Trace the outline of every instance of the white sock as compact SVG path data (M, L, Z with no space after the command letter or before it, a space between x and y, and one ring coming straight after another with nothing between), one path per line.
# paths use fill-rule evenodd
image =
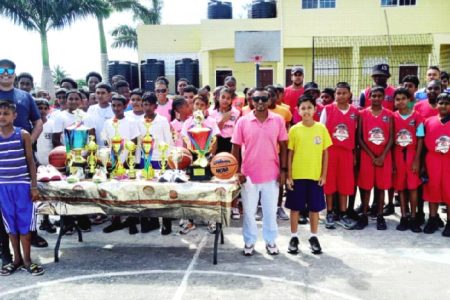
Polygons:
M310 237L316 237L319 235L316 233L311 233Z
M296 231L295 233L291 233L291 238L294 237L298 237L298 233Z

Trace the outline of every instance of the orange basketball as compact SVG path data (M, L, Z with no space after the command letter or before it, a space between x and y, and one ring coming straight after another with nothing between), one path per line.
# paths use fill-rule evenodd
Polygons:
M59 146L55 148L49 153L49 164L53 166L60 171L64 171L65 170L66 156L66 151L65 146Z
M220 179L229 179L233 177L236 173L238 169L238 162L235 157L231 154L226 152L222 152L215 155L210 164L211 171L213 175Z
M175 159L176 160L178 161L178 169L183 170L187 169L192 163L193 162L193 158L191 153L188 149L181 147L176 147L171 150L169 155L168 158L168 164L171 169L176 169Z

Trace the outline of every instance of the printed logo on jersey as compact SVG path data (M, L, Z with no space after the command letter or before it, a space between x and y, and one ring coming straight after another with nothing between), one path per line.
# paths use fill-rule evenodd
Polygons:
M383 116L382 119L383 122L388 123L389 121L389 120L388 116Z
M410 121L408 125L414 127L415 127L416 123L417 122L413 119L411 120Z
M350 119L355 120L356 118L356 114L355 113L351 113L350 115Z
M322 138L319 136L315 136L314 139L314 144L319 145L322 143Z
M412 144L413 140L411 133L406 129L402 129L397 133L396 142L396 143L402 147L405 147L411 144Z
M372 142L373 144L378 145L382 144L385 140L384 133L382 129L378 127L376 127L369 131L369 136L368 141Z
M444 154L448 152L450 147L450 137L443 135L445 136L441 136L434 142L436 142L435 151L437 152L444 153Z
M349 138L348 127L344 124L341 123L336 126L333 135L333 137L340 141L343 141Z

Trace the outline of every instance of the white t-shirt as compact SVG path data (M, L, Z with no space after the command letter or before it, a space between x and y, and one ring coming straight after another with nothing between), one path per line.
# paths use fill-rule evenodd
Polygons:
M118 130L123 142L123 147L125 147L125 143L129 140L133 140L139 136L139 131L134 120L125 118L119 120ZM113 126L113 119L109 119L105 122L103 130L102 135L106 140L108 145L111 146L111 140L115 134L115 129ZM125 161L128 154L128 151L124 148L121 155L121 162Z
M80 109L78 109L71 113L67 110L65 110L56 115L56 117L54 120L53 129L53 133L62 133L61 136L61 141L62 145L65 145L64 132L65 129L81 119L83 122L86 121L86 113ZM91 126L84 124L86 126L90 128Z
M47 120L47 122L43 124L43 130L39 136L36 143L36 147L37 149L36 154L36 158L38 161L39 165L48 165L49 163L49 157L48 157L50 152L53 148L52 138L53 128L54 123L53 120Z
M131 119L133 119L136 123L139 122L144 122L145 118L144 119L145 113L141 114L142 115L137 115L131 110L132 111L127 111L124 113L126 118Z
M95 129L96 137L96 142L100 149L101 148L105 147L105 138L102 137L102 134L105 123L105 121L114 117L114 113L113 113L111 105L105 108L102 108L97 104L90 106L87 112L87 118L85 122L86 126L90 127Z
M149 130L150 134L154 140L154 147L152 156L151 161L160 161L161 154L158 148L159 143L162 142L168 143L169 147L166 153L166 158L170 151L170 150L174 145L170 128L170 124L166 118L158 114L157 113L151 125ZM138 126L140 134L140 141L145 136L146 132L145 122L139 122Z

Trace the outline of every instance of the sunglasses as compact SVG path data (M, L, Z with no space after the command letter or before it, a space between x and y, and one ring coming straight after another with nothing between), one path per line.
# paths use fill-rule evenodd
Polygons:
M156 89L155 92L158 93L164 93L168 90L166 89Z
M15 71L15 69L13 68L0 68L0 74L6 73L4 72L6 71L8 75L13 75Z
M252 100L257 103L258 102L261 100L262 102L266 102L270 99L269 98L268 96L252 96Z

